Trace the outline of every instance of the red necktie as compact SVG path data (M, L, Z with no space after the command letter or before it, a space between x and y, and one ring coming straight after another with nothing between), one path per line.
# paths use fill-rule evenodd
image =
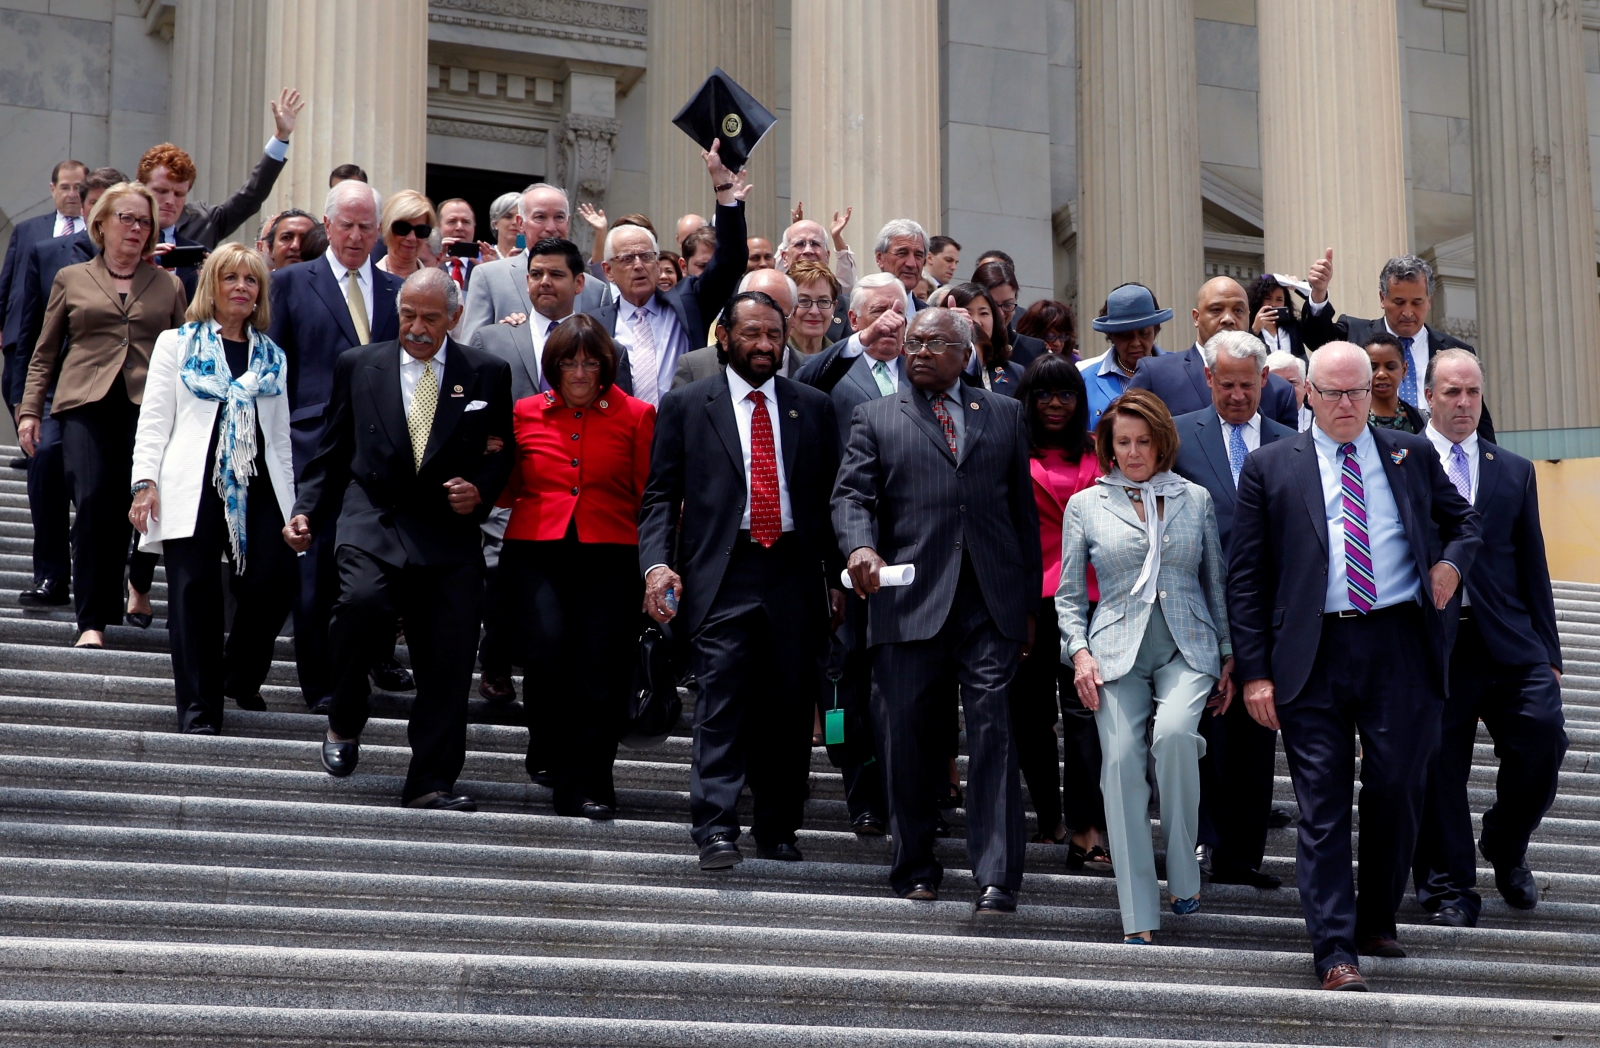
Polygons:
M952 456L958 457L956 433L952 417L945 405L946 394L941 393L934 397L932 403L933 412L939 420Z
M770 417L765 409L765 395L759 391L751 391L747 397L754 405L751 427L751 459L750 476L751 498L750 533L753 540L769 549L781 536L782 528L779 483L773 427Z
M458 286L464 288L464 275L461 261L458 259L452 259L452 265L451 278Z

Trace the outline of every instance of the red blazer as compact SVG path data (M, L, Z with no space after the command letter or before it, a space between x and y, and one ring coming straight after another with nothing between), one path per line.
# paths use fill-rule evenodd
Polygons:
M574 515L580 542L638 545L638 513L648 475L656 408L612 386L591 407L579 410L566 407L557 392L543 392L516 402L512 426L516 447L516 463L499 504L513 508L505 539L549 541L564 539Z

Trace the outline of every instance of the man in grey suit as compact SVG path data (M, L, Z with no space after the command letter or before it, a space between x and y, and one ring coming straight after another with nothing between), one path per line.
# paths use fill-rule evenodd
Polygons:
M460 339L469 342L478 330L513 314L531 315L535 312L525 277L527 260L519 255L484 263L475 269L467 290L466 303L460 329ZM545 183L534 183L524 191L518 206L526 242L531 245L548 238L569 239L570 205L565 189ZM575 312L593 313L604 305L608 297L603 282L591 281L579 291L574 307Z
M874 648L872 707L888 785L894 852L891 883L901 898L935 900L943 869L934 855L936 806L944 770L937 738L940 679L953 671L960 681L970 751L967 800L969 862L980 889L978 913L1013 912L1022 874L1026 835L1017 754L1008 707L1008 686L1032 641L1034 594L1043 569L1026 427L1019 402L962 384L961 373L973 348L971 323L951 310L921 309L907 331L904 361L909 388L857 407L833 497L833 521L855 590L869 599L868 643ZM910 562L917 572L911 585L880 588L880 568Z
M793 280L780 270L765 268L747 272L740 280L736 293L759 291L772 297L784 312L785 325L792 323L799 293ZM716 344L692 350L680 357L675 370L672 389L721 373L725 367L722 347ZM791 345L785 344L778 375L793 379L806 358Z

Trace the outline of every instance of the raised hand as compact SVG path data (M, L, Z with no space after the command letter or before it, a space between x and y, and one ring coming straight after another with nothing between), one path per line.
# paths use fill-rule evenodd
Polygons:
M298 115L306 105L297 90L290 88L283 88L277 101L268 101L276 126L276 137L283 141L288 141L296 126Z
M1311 300L1314 304L1327 300L1327 289L1333 276L1333 248L1327 248L1323 257L1312 264L1309 271L1307 281L1312 288Z
M604 233L609 229L608 221L604 211L595 207L589 203L585 202L579 204L577 210L578 215L598 233Z

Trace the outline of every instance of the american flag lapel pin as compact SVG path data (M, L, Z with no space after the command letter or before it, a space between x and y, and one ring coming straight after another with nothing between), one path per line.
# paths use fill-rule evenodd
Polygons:
M1395 465L1401 465L1408 455L1408 449L1400 449L1390 452L1389 456Z

